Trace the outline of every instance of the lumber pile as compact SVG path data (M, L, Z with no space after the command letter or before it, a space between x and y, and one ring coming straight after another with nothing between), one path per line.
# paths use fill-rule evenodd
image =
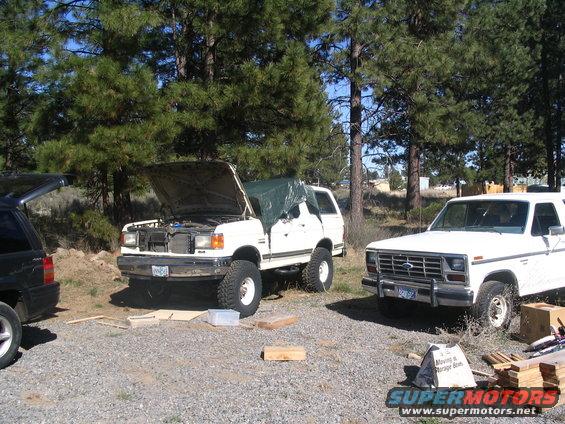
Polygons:
M543 378L543 387L554 388L558 388L561 392L565 392L565 356L563 360L557 359L541 362L539 365L540 371Z
M494 352L494 353L482 355L482 359L484 360L492 366L496 370L505 369L510 368L510 366L513 362L525 360L526 358L520 355L516 354L512 354L508 355L504 353L500 352Z

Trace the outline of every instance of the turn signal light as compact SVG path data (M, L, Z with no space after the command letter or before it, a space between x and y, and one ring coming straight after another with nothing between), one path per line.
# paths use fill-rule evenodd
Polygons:
M465 275L459 274L447 274L447 278L449 281L460 282L465 282L466 280L466 279Z
M224 247L224 238L223 234L213 234L211 237L211 248L214 249L223 249Z

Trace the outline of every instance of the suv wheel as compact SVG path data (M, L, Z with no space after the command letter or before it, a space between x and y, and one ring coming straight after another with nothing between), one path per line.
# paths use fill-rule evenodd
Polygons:
M377 303L379 312L386 318L403 318L408 316L412 314L417 305L413 302L401 299L386 297L382 298L378 298Z
M513 309L513 294L511 288L507 285L498 281L488 281L483 283L480 289L475 303L471 308L471 315L480 321L481 325L497 329L507 329L510 323Z
M261 299L262 287L261 273L255 264L249 261L241 260L232 261L230 268L221 282L218 287L218 303L221 308L232 309L240 312L240 317L246 317L254 314L258 308Z
M155 281L150 281L130 280L130 286L139 294L144 305L154 306L158 306L168 301L171 295L171 286L165 282Z
M4 368L12 363L20 345L22 334L22 329L20 320L15 311L8 305L0 301L0 369Z
M333 277L333 260L330 252L326 249L318 246L312 253L310 261L302 271L302 280L307 289L319 292L328 291L332 285Z

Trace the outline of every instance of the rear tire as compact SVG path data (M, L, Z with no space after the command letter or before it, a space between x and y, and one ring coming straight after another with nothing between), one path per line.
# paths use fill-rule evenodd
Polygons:
M378 298L378 309L381 314L386 317L395 319L399 318L403 318L411 315L417 306L414 302L406 301L406 300L388 297L384 297L382 298Z
M232 262L228 271L219 285L217 294L219 307L226 309L232 309L239 312L242 318L253 315L258 309L262 293L262 284L261 273L255 264L249 261L241 260L236 260Z
M165 282L158 281L130 280L129 286L136 291L144 305L147 305L153 307L159 306L167 302L172 294L171 286Z
M327 249L320 247L316 247L312 253L310 261L302 271L302 280L305 285L306 289L318 292L325 292L329 290L333 281L333 259L331 254Z
M487 281L482 284L479 290L475 304L471 308L470 312L472 317L478 320L483 327L488 327L496 329L506 329L509 327L513 310L513 303L514 297L512 288L506 284L498 281Z
M19 318L14 310L8 305L0 301L0 369L4 368L12 363L18 351L21 342L22 332L22 327Z

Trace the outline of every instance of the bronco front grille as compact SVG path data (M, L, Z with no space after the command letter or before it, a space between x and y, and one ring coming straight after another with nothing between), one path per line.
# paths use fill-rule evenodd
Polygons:
M410 280L419 281L436 279L437 280L443 280L443 268L442 264L443 260L441 256L430 256L396 253L378 252L378 264L380 273L384 276L399 278L405 280Z

